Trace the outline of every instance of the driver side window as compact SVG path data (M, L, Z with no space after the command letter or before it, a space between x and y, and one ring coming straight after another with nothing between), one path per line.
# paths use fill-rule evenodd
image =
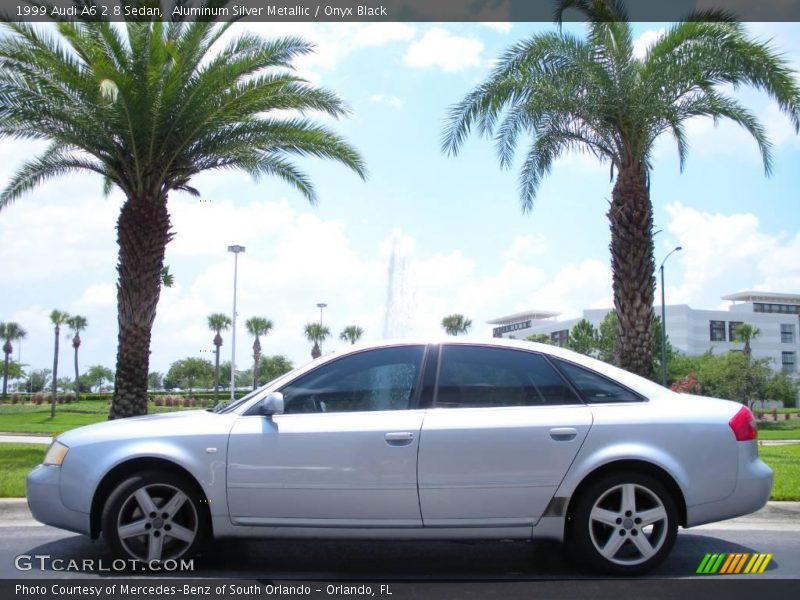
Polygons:
M292 382L280 390L284 394L285 414L400 410L409 409L414 394L425 346L403 346L372 350L345 357L322 366Z

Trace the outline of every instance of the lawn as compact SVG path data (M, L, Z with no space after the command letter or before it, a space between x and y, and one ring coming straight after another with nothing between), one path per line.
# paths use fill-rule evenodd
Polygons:
M29 433L59 433L74 428L107 420L109 408L104 401L80 401L56 406L56 417L50 418L50 405L18 404L0 404L0 432ZM167 412L184 409L177 407L155 406L151 403L148 407L150 413Z
M0 497L25 497L25 477L32 468L42 462L47 445L31 444L4 443L0 445Z
M768 440L795 439L800 439L800 419L791 419L774 422L772 421L759 421L758 426L759 431L758 434L759 439Z
M774 470L774 481L771 500L800 501L800 444L781 446L759 446L759 456Z

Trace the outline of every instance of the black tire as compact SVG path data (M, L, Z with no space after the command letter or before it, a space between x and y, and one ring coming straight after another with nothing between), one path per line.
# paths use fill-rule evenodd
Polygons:
M104 538L109 547L117 557L144 563L191 558L200 550L209 531L208 517L200 495L192 481L180 474L168 471L142 471L120 482L107 499L101 517ZM146 505L154 510L145 511L142 505Z
M619 472L605 476L591 485L581 493L572 511L572 525L568 542L570 550L575 560L597 571L613 575L630 576L640 575L656 567L668 556L676 540L678 519L675 501L664 485L652 476L636 472ZM629 500L632 493L635 501L632 507Z

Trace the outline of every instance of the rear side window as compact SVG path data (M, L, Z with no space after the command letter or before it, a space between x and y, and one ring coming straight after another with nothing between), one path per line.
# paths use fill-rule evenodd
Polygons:
M597 373L562 360L554 359L560 369L567 377L588 403L640 402L644 399L630 390Z
M463 408L580 404L580 400L553 367L540 354L492 347L452 345L445 345L442 349L442 354L436 401L436 407Z

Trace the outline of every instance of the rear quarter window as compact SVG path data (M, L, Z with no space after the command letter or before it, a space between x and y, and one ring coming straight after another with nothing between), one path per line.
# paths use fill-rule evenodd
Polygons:
M585 401L591 404L629 402L643 402L645 398L629 389L600 374L569 362L558 359L553 359L558 368L580 393Z

